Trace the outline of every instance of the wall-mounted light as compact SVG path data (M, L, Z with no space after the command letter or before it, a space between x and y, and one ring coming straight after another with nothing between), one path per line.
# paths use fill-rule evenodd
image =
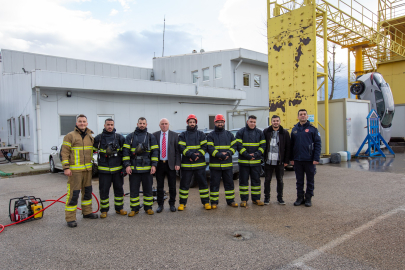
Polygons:
M72 92L70 91L68 91L66 95L67 97L71 97L72 96Z
M42 94L42 97L47 98L48 98L48 95L44 94Z
M174 111L174 114L177 114L177 111Z

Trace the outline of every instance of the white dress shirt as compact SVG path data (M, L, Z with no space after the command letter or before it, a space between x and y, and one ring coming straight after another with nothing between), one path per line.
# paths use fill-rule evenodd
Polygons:
M160 140L160 160L168 160L168 139L169 133L168 131L164 132L161 131ZM163 133L165 133L166 143L166 156L164 159L162 156L162 152L163 150L162 145L163 137Z

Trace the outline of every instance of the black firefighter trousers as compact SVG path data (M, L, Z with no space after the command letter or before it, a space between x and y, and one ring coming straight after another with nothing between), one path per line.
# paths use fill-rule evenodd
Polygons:
M124 194L123 185L124 181L122 173L120 171L112 174L110 173L99 173L99 181L100 203L100 212L108 212L110 208L109 202L109 198L110 188L113 184L114 195L114 199L115 211L119 211L123 209L124 201Z
M239 165L239 189L240 193L241 201L248 201L249 197L249 177L250 175L251 185L251 195L252 201L260 200L261 196L261 185L260 176L261 166L260 164L257 166L243 166Z
M198 182L201 202L205 205L205 204L209 203L209 191L206 176L205 170L205 166L204 166L200 168L202 169L190 170L186 170L182 169L181 172L181 177L179 193L180 203L186 205L188 197L190 185L193 175L194 179Z
M131 211L135 211L135 212L139 211L140 207L140 200L139 193L140 185L142 182L143 196L143 202L145 211L152 209L153 202L152 185L153 177L150 172L140 173L133 173L129 175L130 191L130 203Z
M222 178L225 191L225 195L226 201L228 205L234 202L235 194L234 188L233 173L233 169L231 168L229 169L223 170L219 170L211 169L210 172L210 198L211 204L218 204L219 200L219 191L221 178Z

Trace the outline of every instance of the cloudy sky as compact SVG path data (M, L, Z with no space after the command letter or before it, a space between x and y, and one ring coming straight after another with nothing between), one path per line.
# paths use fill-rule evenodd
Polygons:
M201 47L206 51L237 48L241 47L263 53L267 53L266 28L266 0L0 0L0 48L82 59L152 68L153 55L162 56L163 17L166 17L165 55L173 55L189 53L194 49L199 51ZM337 48L338 59L347 67L347 51ZM368 0L365 4L376 14L378 0ZM347 68L338 75L347 80ZM329 1L337 6L337 0ZM352 57L351 65L354 69L354 61ZM346 88L346 83L341 83L342 87ZM342 94L348 93L343 89Z
M266 6L266 0L153 0L11 0L0 0L0 48L10 49L68 57L146 67L151 67L154 53L158 56L162 56L162 46L163 20L166 16L165 55L171 55L189 53L194 49L200 51L201 45L206 51L226 49L241 47L266 53L267 49L265 34Z

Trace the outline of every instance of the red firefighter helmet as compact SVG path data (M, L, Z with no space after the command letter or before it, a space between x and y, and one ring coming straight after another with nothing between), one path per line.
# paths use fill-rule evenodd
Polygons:
M190 119L195 119L195 120L197 124L197 117L193 114L189 114L191 115L188 115L186 122L187 124Z
M225 123L225 117L221 114L219 114L215 116L214 122L220 121L224 121Z

